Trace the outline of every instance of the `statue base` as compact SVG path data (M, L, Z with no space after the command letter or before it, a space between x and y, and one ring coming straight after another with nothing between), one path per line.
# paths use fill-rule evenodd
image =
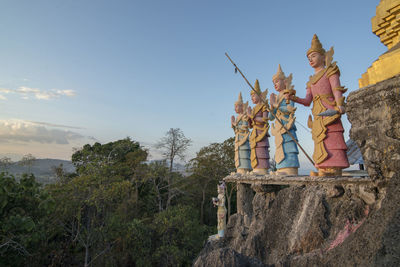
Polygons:
M298 168L293 167L289 167L287 168L283 168L279 169L275 172L273 173L274 175L283 176L297 176L298 174Z
M240 168L238 170L237 168L237 173L244 174L249 172L250 170L251 169Z
M268 170L266 169L260 169L256 168L255 170L254 168L252 172L250 172L251 174L260 175L264 175L268 174Z
M318 172L312 171L310 172L310 176L316 177L314 176L323 177L333 177L342 176L342 169L340 168L320 168L319 167Z

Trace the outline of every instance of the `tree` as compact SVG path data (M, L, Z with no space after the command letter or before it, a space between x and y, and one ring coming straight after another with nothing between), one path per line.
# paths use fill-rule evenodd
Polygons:
M31 266L38 262L46 243L48 228L48 221L54 209L54 202L50 196L41 188L40 184L36 182L33 175L24 175L18 182L13 176L6 173L0 173L0 266Z
M147 158L148 154L146 150L141 147L139 143L132 140L128 137L117 141L104 144L96 143L92 145L87 144L81 149L76 151L72 156L72 162L76 168L77 174L87 174L96 170L104 170L107 168L115 174L116 170L120 174L126 177L131 177L135 171Z
M167 179L168 187L168 195L166 205L167 209L170 205L172 199L177 195L178 191L172 187L173 180L173 176L172 171L173 173L174 160L178 157L183 160L184 160L186 150L190 146L192 141L190 139L186 138L182 131L178 128L170 128L166 135L157 142L156 148L161 149L164 157L169 163L169 174Z
M192 265L194 257L198 254L202 247L207 236L211 233L212 229L199 223L196 210L194 210L191 206L179 204L161 212L156 214L151 226L152 226L154 233L154 241L152 255L152 266L188 266Z
M200 217L201 222L204 223L204 208L207 199L217 192L217 187L218 181L222 179L233 171L235 170L234 159L234 138L230 138L221 143L214 143L200 149L195 158L190 161L188 166L192 173L192 179L194 179L194 183L201 188ZM230 199L232 195L232 190L228 193L227 189L228 217L230 213Z
M66 184L60 184L54 187L53 194L57 201L57 211L59 215L59 222L71 238L71 240L77 241L84 250L84 266L88 266L96 260L100 256L111 250L113 245L118 241L108 239L106 234L110 231L110 221L118 209L122 202L129 198L129 194L132 189L132 184L121 177L112 177L100 175L81 175L74 178Z
M0 159L0 168L2 172L4 172L8 171L9 166L13 163L11 159L12 158L6 157L4 157Z
M57 166L52 166L51 169L55 176L57 180L57 181L61 181L64 182L67 178L69 175L66 171L63 166L63 163L61 163Z
M77 174L69 179L48 187L57 203L58 224L62 227L69 238L69 244L83 250L82 259L84 266L89 266L94 262L105 258L121 240L118 227L127 227L128 224L138 213L140 195L147 195L151 187L144 186L146 175L146 167L144 163L147 158L147 153L138 143L128 138L104 144L85 145L82 149L75 152L72 157L72 161L76 168ZM147 190L143 194L141 190Z
M148 173L149 181L151 181L154 187L154 189L156 196L158 211L161 212L164 208L164 203L165 201L163 195L168 192L167 187L168 189L168 184L166 183L166 179L169 175L168 169L165 165L165 161L157 161L150 163L148 167L149 172Z
M36 160L36 158L31 154L27 154L23 156L19 163L19 165L23 166L27 166L28 168L28 173L31 173L31 169L33 165Z

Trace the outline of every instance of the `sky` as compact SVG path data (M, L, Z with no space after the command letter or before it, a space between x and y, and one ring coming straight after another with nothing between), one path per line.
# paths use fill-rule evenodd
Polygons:
M280 63L286 75L293 72L293 83L299 97L305 97L305 85L313 71L307 62L305 54L311 43L312 36L315 32L326 50L333 46L335 50L334 58L341 71L341 83L349 89L347 94L358 89L358 80L371 64L387 49L371 31L371 21L379 0L296 1L176 0L125 1L121 0L4 0L0 9L0 31L2 35L0 46L0 157L7 156L15 159L29 153L38 158L70 159L74 149L96 142L105 143L118 140L129 136L151 152L151 159L157 159L161 155L153 146L171 128L179 128L194 142L188 151L186 159L193 158L199 149L214 142L221 142L234 135L230 125L230 118L234 113L234 103L241 91L245 102L250 100L250 89L225 56L226 51L253 84L258 78L262 89L268 88L270 93L274 92L271 79ZM313 144L309 130L300 125L306 125L310 107L297 106L296 115L299 141L311 156ZM344 115L345 139L349 136L350 123ZM307 167L307 160L301 155L301 163ZM271 139L271 156L275 148Z

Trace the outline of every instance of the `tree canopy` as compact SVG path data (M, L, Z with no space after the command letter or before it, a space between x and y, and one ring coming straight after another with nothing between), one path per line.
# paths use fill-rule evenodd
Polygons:
M188 165L189 176L184 176L171 168L171 159L182 156L190 142L179 129L171 129L165 138L170 137L175 133L178 141L169 148L173 147L174 155L163 160L148 162L148 152L136 142L128 138L104 144L96 143L84 146L72 154L72 161L77 170L71 174L64 173L62 166L54 167L54 172L59 179L56 184L40 185L32 174L16 178L6 172L0 173L0 265L11 266L190 266L208 236L216 231L216 209L211 206L211 197L216 195L216 183L233 169L233 139L229 139L222 143L215 143L201 149Z

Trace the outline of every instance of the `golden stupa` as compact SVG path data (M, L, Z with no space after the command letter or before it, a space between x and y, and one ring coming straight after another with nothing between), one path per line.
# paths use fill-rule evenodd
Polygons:
M379 37L383 44L388 47L388 51L383 54L374 62L372 64L359 80L359 88L368 86L400 74L400 0L381 0L376 9L376 16L371 19L372 25L372 32Z

